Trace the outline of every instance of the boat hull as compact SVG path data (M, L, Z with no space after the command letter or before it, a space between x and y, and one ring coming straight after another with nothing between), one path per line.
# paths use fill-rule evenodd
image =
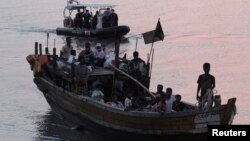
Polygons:
M57 35L61 35L77 37L83 37L98 38L102 38L100 39L107 38L112 38L119 37L119 38L127 34L130 30L131 29L127 26L124 25L120 26L106 28L98 29L91 29L73 28L65 28L67 27L61 28L57 28L56 31Z
M198 140L206 140L207 128L207 124L229 124L231 119L234 115L234 111L232 109L235 105L235 98L229 100L228 104L222 106L216 109L211 110L205 113L199 110L184 112L165 114L160 113L138 112L125 112L121 110L110 107L102 103L97 102L87 97L77 95L61 88L57 86L50 81L44 78L35 78L35 82L40 90L44 93L44 95L49 104L55 112L61 115L66 119L73 122L78 125L83 126L89 129L101 131L105 130L105 134L111 134L120 135L117 137L132 138L138 138L147 136L148 139L152 138L153 139L157 138L161 139L172 138L176 140L180 139L181 140L189 138L193 141L196 137Z

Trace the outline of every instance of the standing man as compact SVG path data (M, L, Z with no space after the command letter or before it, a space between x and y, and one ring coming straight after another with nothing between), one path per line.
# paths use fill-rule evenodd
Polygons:
M204 63L203 66L204 74L201 74L198 79L197 81L198 85L197 90L197 94L196 99L198 100L200 99L201 101L203 97L208 89L214 89L215 87L215 77L213 75L209 74L210 70L210 64L208 63ZM199 97L199 93L200 91L200 95Z
M82 56L80 57L79 58L80 63L77 65L76 66L74 70L75 78L74 77L75 81L75 84L77 93L82 94L87 91L88 88L87 83L88 77L90 72L85 63L85 58Z
M118 26L118 16L115 12L113 8L111 11L110 18L110 23L111 27Z
M90 29L91 25L90 23L91 15L89 12L89 10L85 10L87 11L83 14L83 19L84 17L83 22L83 27L89 29Z
M63 46L60 52L60 55L63 60L67 61L71 53L71 50L73 50L73 46L71 44L71 39L72 38L68 37L66 39L66 45Z
M142 83L142 77L144 73L145 69L144 71L145 62L140 58L139 59L139 54L136 50L134 53L133 51L133 55L134 59L131 60L128 65L129 69L129 71L130 75L136 79L140 82Z
M133 54L134 59L131 60L128 65L129 74L134 78L144 85L144 81L143 79L145 62L140 58L139 59L139 54L136 50ZM137 83L133 82L131 84L133 89L135 90L133 96L140 96L138 95L142 94L143 90L142 89Z

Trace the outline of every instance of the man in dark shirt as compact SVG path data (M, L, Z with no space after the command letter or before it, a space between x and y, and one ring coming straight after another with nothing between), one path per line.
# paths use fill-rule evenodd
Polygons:
M97 17L99 15L99 11L96 11L96 13L93 18L92 21L92 28L95 29L96 29L97 21L98 20Z
M87 42L86 44L85 42L85 50L82 50L79 54L79 58L82 57L84 57L85 63L87 66L91 66L93 62L94 58L94 55L91 49L91 44Z
M129 73L130 75L144 85L143 75L144 71L145 63L140 57L139 59L139 54L136 50L133 54L134 59L131 60L128 65ZM138 96L138 95L142 94L143 90L141 88L137 83L134 82L130 84L132 85L132 86L135 91L134 96Z
M74 19L74 23L75 27L80 28L82 28L83 24L83 19L82 21L83 14L82 16L83 12L82 13L80 9L76 10L79 12L77 13L76 14L76 15Z
M118 16L114 11L114 9L111 10L110 19L110 25L111 27L116 26L118 26Z
M129 63L129 69L130 75L139 81L142 82L141 78L142 79L143 68L145 64L145 63L140 57L139 59L139 54L136 50L133 54L134 59L132 59Z
M203 68L203 69L205 73L200 75L197 81L198 85L197 90L197 94L196 99L199 100L199 99L201 100L205 94L208 89L214 89L215 87L215 77L213 75L209 74L210 70L210 65L209 63L204 63ZM200 95L199 97L199 93L200 91Z
M84 28L90 29L89 28L91 27L90 23L91 15L89 12L89 10L85 10L87 11L83 14L84 21L83 19Z
M183 111L185 107L184 103L181 102L181 97L182 99L181 95L177 94L175 97L176 100L173 102L172 109L177 112L179 111Z

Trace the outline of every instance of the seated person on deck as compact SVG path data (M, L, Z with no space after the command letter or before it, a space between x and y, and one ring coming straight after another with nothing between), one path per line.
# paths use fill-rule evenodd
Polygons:
M91 49L91 45L88 41L86 44L85 42L85 50L82 50L79 54L79 58L82 57L84 57L85 61L85 64L88 66L92 66L94 57L93 51Z
M175 111L183 111L185 106L181 101L181 95L177 94L175 97L176 99L173 103L172 109Z
M76 51L75 50L71 50L70 54L67 61L68 63L73 64L76 62L75 55L76 57Z
M96 66L103 67L103 65L105 61L105 53L100 43L97 43L96 46L96 52L94 52L94 65Z

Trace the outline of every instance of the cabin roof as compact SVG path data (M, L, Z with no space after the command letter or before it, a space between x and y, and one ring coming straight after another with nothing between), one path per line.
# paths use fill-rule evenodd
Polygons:
M76 5L68 5L65 7L69 10L73 10L87 8L87 7L90 8L98 9L107 8L112 8L116 6L117 5L105 4L80 4Z

